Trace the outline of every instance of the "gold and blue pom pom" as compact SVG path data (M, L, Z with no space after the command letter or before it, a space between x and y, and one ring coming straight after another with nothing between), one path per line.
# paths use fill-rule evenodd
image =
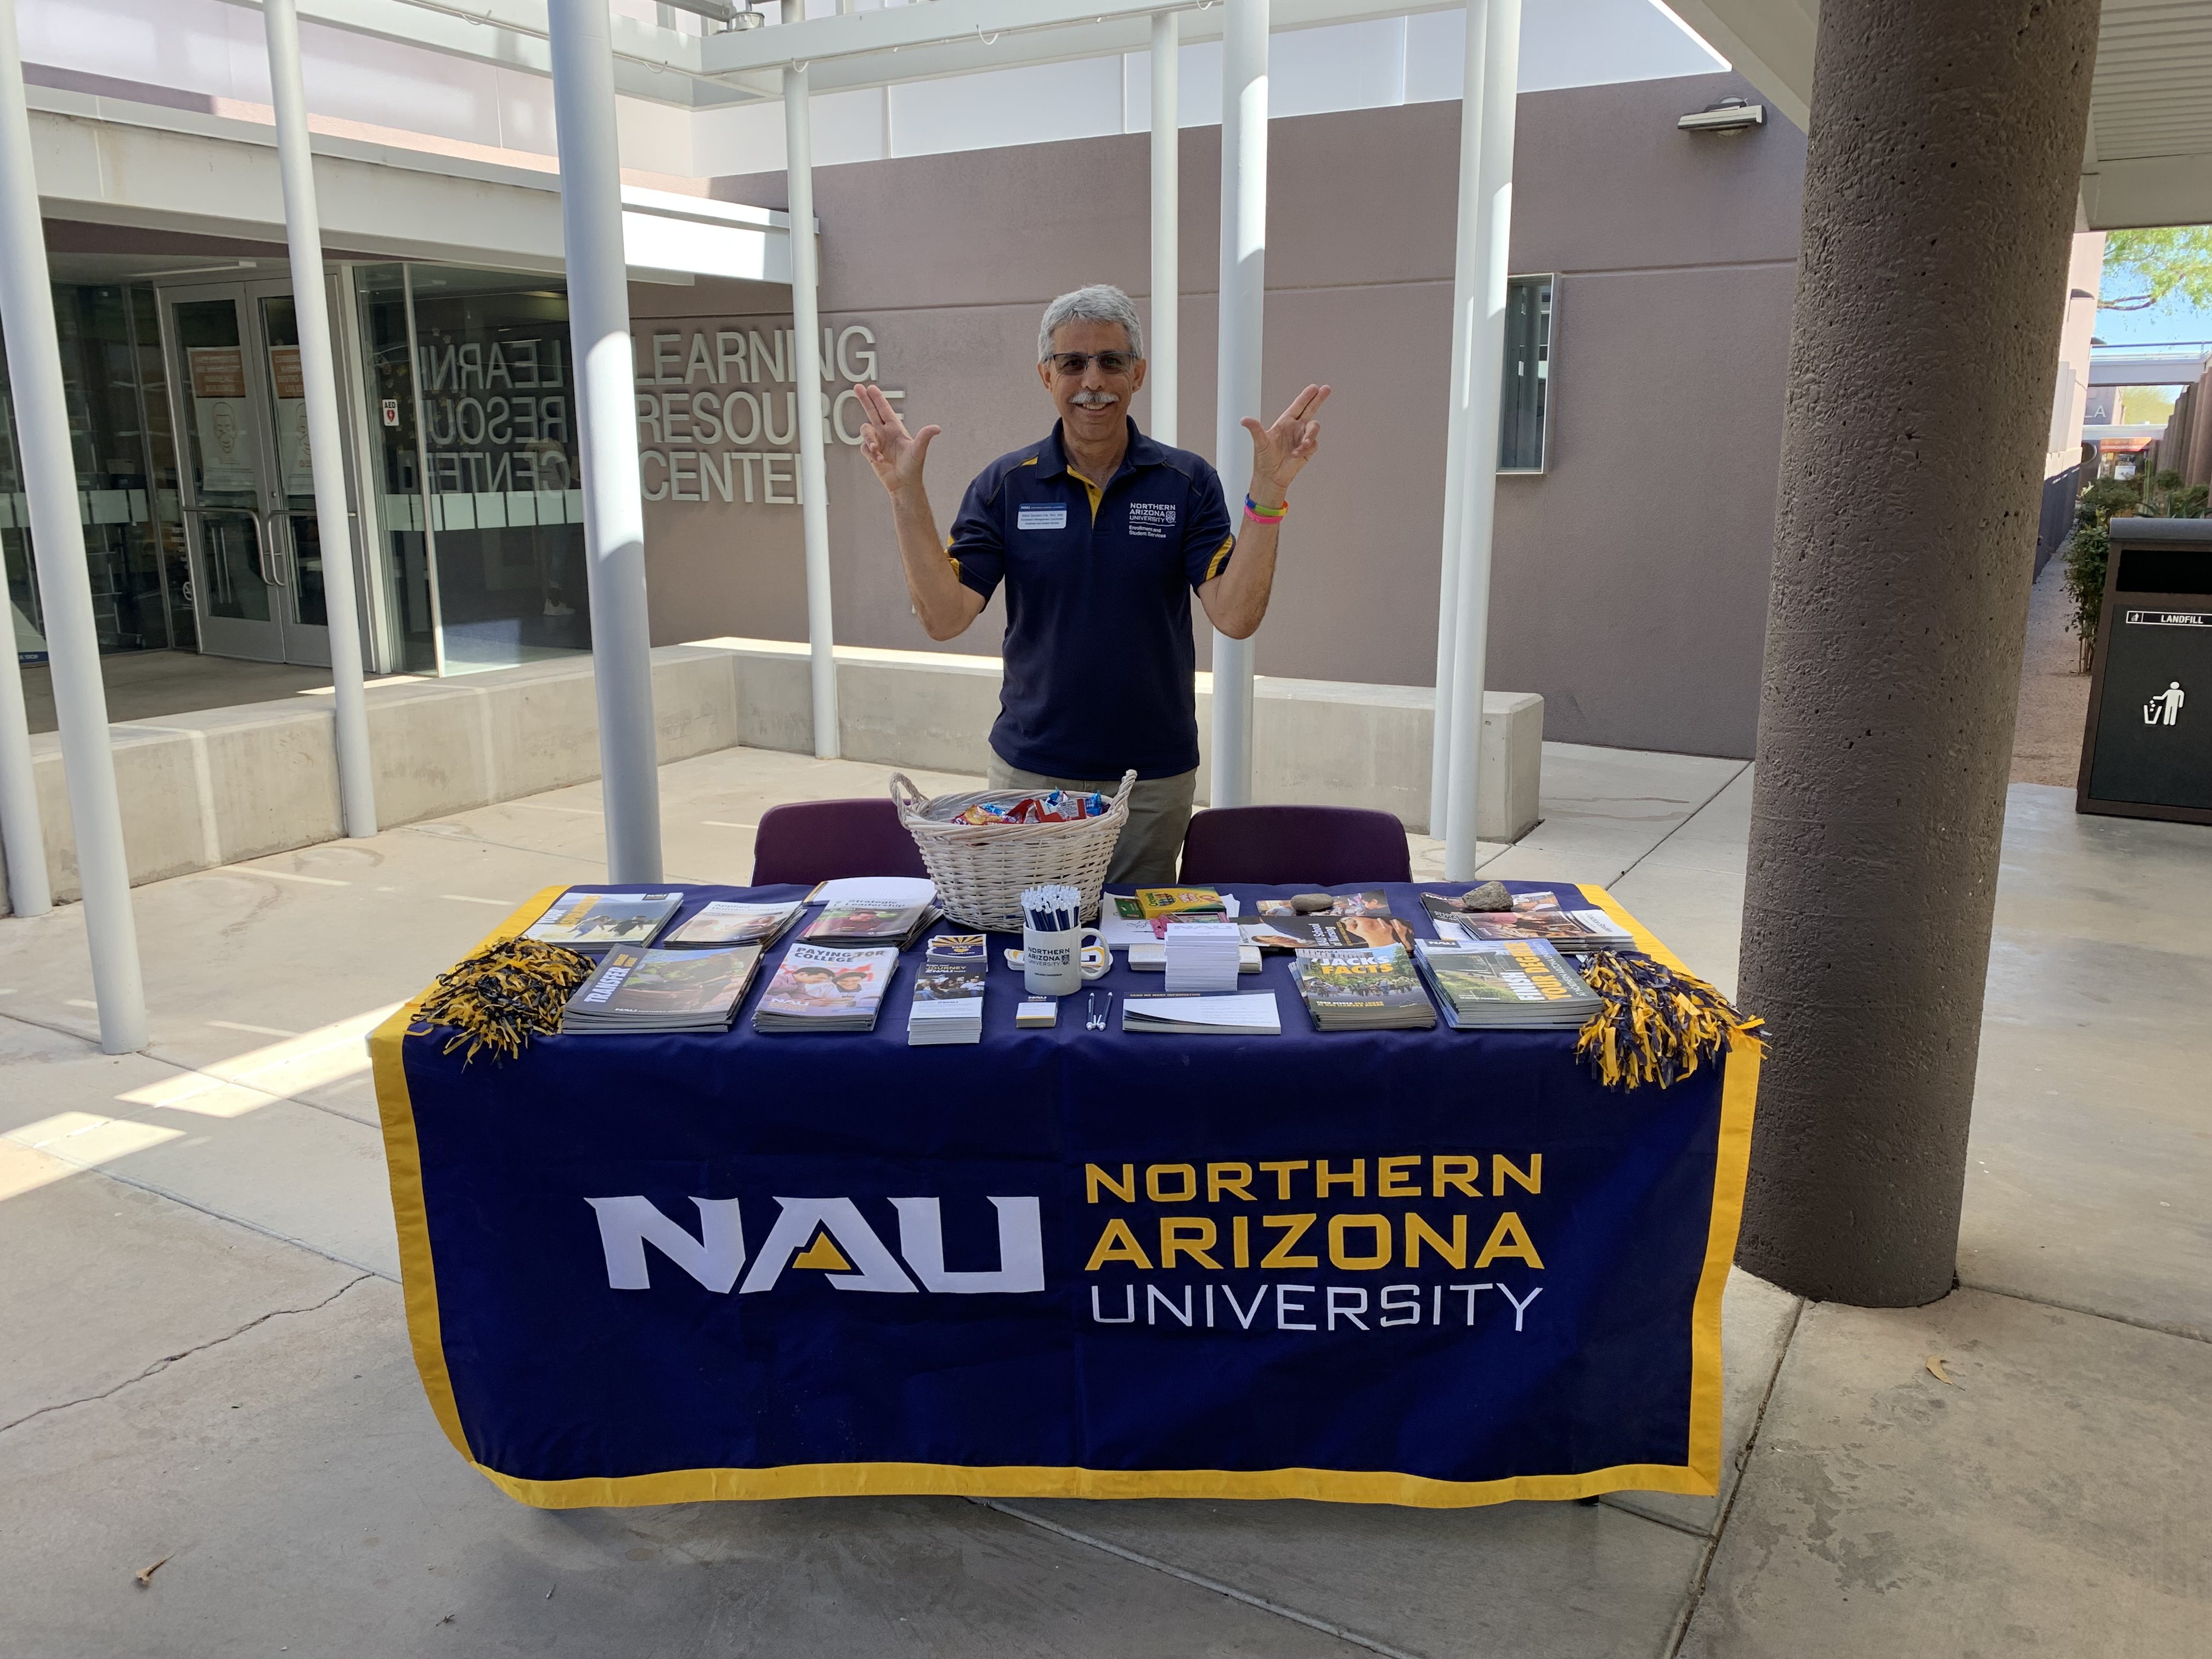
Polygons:
M1759 1053L1765 1028L1758 1018L1744 1016L1711 985L1641 954L1603 951L1582 958L1581 975L1606 1003L1580 1030L1576 1053L1604 1086L1627 1089L1654 1083L1662 1089L1692 1074L1706 1061L1718 1061L1734 1042Z
M501 941L459 962L440 976L419 1010L418 1023L451 1028L453 1033L441 1052L450 1054L465 1045L465 1066L486 1049L497 1060L516 1059L535 1036L557 1034L567 999L594 971L591 959L576 951L518 937Z

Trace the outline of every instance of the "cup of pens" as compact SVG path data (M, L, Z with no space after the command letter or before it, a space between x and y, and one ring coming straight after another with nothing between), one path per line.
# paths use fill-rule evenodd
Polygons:
M1097 930L1079 926L1081 895L1073 885L1053 884L1025 889L1020 896L1024 919L1023 949L1024 989L1032 997L1059 997L1073 994L1085 981L1098 979L1109 970L1111 958Z

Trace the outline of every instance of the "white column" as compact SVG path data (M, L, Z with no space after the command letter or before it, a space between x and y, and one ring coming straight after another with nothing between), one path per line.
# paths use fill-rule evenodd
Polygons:
M836 758L841 753L839 705L836 669L827 515L822 348L818 307L818 256L812 193L810 93L805 66L787 66L782 79L787 137L787 198L797 380L796 411L808 622L814 751L818 758ZM787 0L786 21L797 21L795 6Z
M1215 454L1234 524L1242 525L1242 496L1249 478L1251 441L1238 422L1246 415L1268 419L1261 406L1267 210L1268 0L1228 0L1223 44L1223 109L1219 306ZM1218 807L1251 803L1253 641L1233 640L1214 631L1210 805Z
M1151 114L1151 329L1148 341L1151 435L1159 442L1174 447L1178 442L1179 356L1179 15L1170 11L1152 17L1150 58Z
M102 1049L113 1054L143 1048L148 1036L146 1011L79 506L76 468L46 255L13 0L0 0L0 332L4 332L19 444L76 851Z
M1476 876L1479 778L1504 353L1504 326L1510 246L1514 131L1522 0L1470 0L1464 121L1480 121L1474 267L1479 283L1468 324L1468 389L1462 462L1464 475L1451 689L1451 733L1444 834L1446 879L1470 881Z
M4 852L9 902L14 915L25 917L44 915L52 905L35 787L12 614L0 611L0 629L4 629L7 658L0 663L0 852Z
M264 12L310 452L313 493L322 556L327 626L334 688L335 741L343 830L349 837L363 838L377 834L373 769L366 718L353 528L346 501L339 407L307 112L300 62L296 0L264 0Z
M594 677L610 881L651 885L662 878L662 856L632 351L607 0L549 0L548 7L583 494Z
M1452 746L1452 690L1457 624L1457 598L1467 465L1465 423L1473 381L1469 359L1471 316L1480 293L1476 246L1480 210L1480 97L1464 89L1477 87L1483 50L1486 0L1468 0L1462 131L1460 136L1456 239L1450 350L1432 742L1432 764L1428 835L1443 838L1449 808L1449 773Z

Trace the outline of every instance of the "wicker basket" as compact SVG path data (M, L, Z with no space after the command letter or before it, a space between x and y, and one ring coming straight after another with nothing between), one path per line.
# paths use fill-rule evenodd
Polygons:
M1025 888L1062 883L1079 890L1084 921L1096 921L1107 868L1128 812L1136 773L1127 771L1104 815L1076 822L993 826L965 824L951 821L975 803L1009 803L1041 793L1035 789L969 792L927 799L903 773L893 775L889 787L903 825L913 836L946 915L964 924L988 931L1019 932L1024 923L1018 897Z

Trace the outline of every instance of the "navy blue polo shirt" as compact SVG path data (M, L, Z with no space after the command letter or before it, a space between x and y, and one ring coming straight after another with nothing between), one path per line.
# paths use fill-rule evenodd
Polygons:
M1191 772L1200 761L1195 714L1190 593L1225 568L1235 543L1219 477L1202 457L1145 438L1131 420L1124 460L1103 487L1072 471L1064 455L1059 422L1044 440L994 460L969 485L946 544L963 583L988 599L1003 580L1008 591L1001 713L990 734L993 750L1014 769L1065 778L1111 779L1133 766L1141 780Z

